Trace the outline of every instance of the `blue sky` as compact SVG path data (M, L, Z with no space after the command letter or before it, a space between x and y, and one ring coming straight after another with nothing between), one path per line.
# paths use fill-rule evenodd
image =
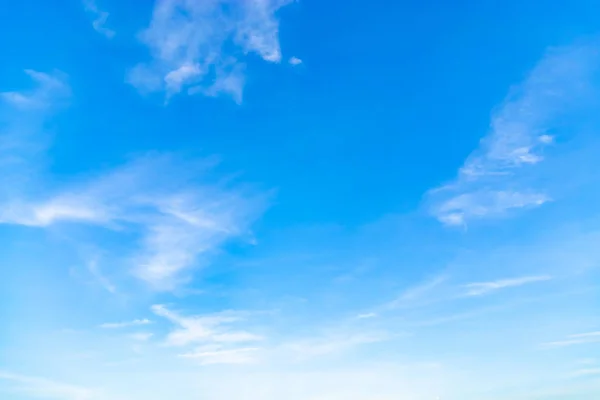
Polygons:
M162 0L139 2L100 0L37 2L27 0L2 6L0 45L0 252L0 389L2 398L18 400L222 400L538 400L595 399L600 391L600 195L597 162L600 151L600 37L599 6L592 1L549 2L486 1L340 2L305 0Z

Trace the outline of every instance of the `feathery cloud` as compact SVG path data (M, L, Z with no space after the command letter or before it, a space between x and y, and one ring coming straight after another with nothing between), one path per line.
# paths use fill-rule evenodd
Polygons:
M521 286L532 283L547 281L553 278L549 276L544 275L542 276L531 276L509 279L505 279L487 282L480 282L470 283L462 286L464 287L466 296L481 296L503 289Z
M192 351L178 355L182 358L192 359L198 362L202 365L227 364L251 364L257 361L256 354L260 349L255 347L246 347L230 349L222 349L222 347L218 345L208 345L199 347Z
M35 82L36 86L34 89L27 91L18 91L0 92L0 98L5 102L21 110L39 110L48 108L56 105L59 101L69 97L71 93L70 88L67 82L67 78L65 74L59 71L55 71L52 73L47 73L26 69L25 73Z
M139 37L148 47L153 58L151 62L138 64L129 72L128 81L142 92L165 91L168 98L185 90L190 94L199 93L214 96L224 93L232 96L236 102L241 103L244 83L244 59L250 53L254 53L265 61L277 63L281 61L281 53L279 40L279 23L276 14L280 8L292 2L292 0L257 0L245 1L223 0L191 1L187 0L158 0L155 6L150 26Z
M156 289L161 290L171 290L187 278L182 273L197 264L199 256L207 257L228 239L242 234L263 208L261 197L222 187L218 184L202 184L197 182L199 177L207 172L201 165L180 165L170 156L146 156L138 159L95 179L65 188L55 194L32 200L15 200L0 210L0 223L17 224L36 227L44 227L65 222L100 226L117 231L138 233L138 251L131 258L133 273Z
M47 131L47 123L49 118L67 103L71 95L71 90L68 84L66 75L59 71L48 73L31 70L24 70L35 85L29 90L0 92L0 199L4 212L10 213L13 206L12 202L15 197L22 195L26 192L42 186L38 180L40 165L44 164L44 156L50 142L50 135Z
M84 7L87 13L91 15L93 19L92 24L93 28L99 33L110 39L116 35L115 31L106 27L106 23L110 13L99 9L96 0L84 0Z
M388 310L413 305L424 300L425 297L430 298L432 297L432 293L434 293L434 289L438 288L449 279L448 277L443 275L438 275L424 282L408 288L403 291L398 297L382 306L382 310Z
M59 400L91 400L97 398L95 391L91 389L67 384L47 379L16 374L0 371L0 380L9 381L13 386L12 390L16 393L21 393L35 398Z
M600 368L587 368L585 369L580 369L575 371L570 375L573 377L578 377L595 376L600 375Z
M107 329L115 329L140 326L154 323L150 320L146 319L134 319L136 320L122 322L112 323L104 323L99 326L100 328Z
M165 340L165 345L177 347L193 347L192 349L179 355L179 357L193 359L203 365L216 364L245 364L255 361L255 355L259 348L255 347L248 347L244 344L262 341L264 337L242 330L233 329L231 325L243 321L244 317L240 313L232 312L195 316L184 316L167 308L163 305L154 305L151 310L157 315L168 320L178 327L168 334Z
M596 331L594 332L590 332L578 334L569 335L565 340L558 341L545 343L542 345L545 347L565 347L575 345L589 344L596 343L600 343L600 331Z
M579 106L578 102L590 90L592 74L597 70L599 64L598 53L594 45L583 45L549 51L545 58L537 65L522 84L511 92L503 104L492 114L490 132L481 141L479 147L467 159L453 182L428 192L432 202L431 213L446 225L464 225L468 220L502 216L511 210L538 207L552 198L541 189L520 184L518 178L544 161L544 148L553 143L552 131L561 117Z
M283 349L292 352L296 358L303 360L311 358L324 356L332 354L342 353L360 346L382 342L390 339L390 335L386 333L376 332L368 332L364 333L354 333L346 335L334 335L322 338L305 339L293 341L283 346Z

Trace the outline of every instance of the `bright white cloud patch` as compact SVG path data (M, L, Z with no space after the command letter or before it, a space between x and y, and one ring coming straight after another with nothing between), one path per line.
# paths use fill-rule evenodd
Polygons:
M598 54L593 46L578 46L570 48L553 50L535 67L523 84L512 91L504 102L492 115L489 134L481 140L480 147L468 157L454 181L430 192L433 204L432 213L442 222L448 225L462 225L470 220L504 215L512 209L516 209L539 206L551 199L542 189L520 182L519 178L544 161L544 148L554 142L552 132L563 116L581 106L581 99L589 92L592 74L598 69Z
M139 37L148 47L152 56L152 61L139 64L130 71L128 81L142 92L165 91L168 97L185 90L190 94L201 93L212 96L224 93L232 96L237 103L241 102L244 83L244 60L248 54L253 53L268 62L280 62L282 57L279 40L279 21L276 14L280 8L292 2L292 0L251 0L245 1L223 0L192 1L188 0L157 0L150 25Z

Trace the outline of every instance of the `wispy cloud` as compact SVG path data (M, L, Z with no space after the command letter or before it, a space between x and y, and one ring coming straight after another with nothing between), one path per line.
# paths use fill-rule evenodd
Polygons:
M43 227L66 222L101 226L119 232L130 232L139 234L138 251L130 259L134 274L159 290L170 290L187 278L181 274L198 263L200 256L207 257L228 239L242 234L262 209L261 197L216 184L202 184L197 181L200 176L209 174L205 167L196 164L180 165L172 156L146 156L94 179L62 189L55 194L32 200L15 200L0 210L0 222L38 227Z
M186 353L180 354L181 358L193 359L202 365L225 364L250 364L256 362L256 353L261 349L254 347L246 347L230 349L222 349L222 347L218 345L209 345L199 347L192 351Z
M291 351L297 359L302 360L345 352L360 346L382 342L390 339L390 334L379 332L365 332L363 333L354 333L346 335L330 335L329 337L313 338L299 340L288 343L283 346L285 350Z
M598 53L594 45L583 45L551 50L533 70L522 84L510 92L504 103L492 114L490 132L481 140L479 148L468 157L454 181L429 193L432 203L431 212L443 223L449 225L465 225L469 220L506 215L511 210L537 207L552 199L542 188L530 183L521 183L519 177L531 172L532 168L544 161L544 149L553 143L553 131L559 118L580 105L581 100L590 89L592 72L598 68Z
M0 199L4 212L9 213L13 206L12 202L14 197L24 195L27 191L38 190L42 186L37 178L41 167L45 162L45 153L51 141L47 126L47 122L54 113L63 108L70 99L71 91L65 74L59 71L48 73L31 70L24 71L30 77L34 84L33 88L19 91L6 91L0 93Z
M470 283L463 286L466 296L482 296L503 289L521 286L532 283L547 281L552 279L552 277L545 275L540 276L530 276L508 279L497 280L495 281Z
M48 108L54 106L60 101L70 96L70 88L67 82L67 78L65 74L59 71L55 71L52 73L46 73L28 69L24 72L35 82L36 86L34 89L26 91L16 91L0 92L0 98L6 102L19 109L32 110L36 110Z
M600 376L600 368L588 368L586 369L580 369L575 371L570 375L573 377L577 377L596 376Z
M168 334L165 340L165 345L179 347L193 347L193 349L180 355L185 358L193 358L203 364L228 363L247 363L259 348L246 346L245 344L259 342L265 339L261 336L241 329L236 329L231 326L246 319L238 312L226 312L214 314L194 316L184 316L167 308L163 305L154 305L151 310L157 315L167 319L177 327Z
M154 335L153 333L149 332L135 332L137 333L130 334L128 337L135 341L144 342L150 340Z
M93 259L88 262L87 267L88 270L91 275L104 289L113 294L117 293L117 288L102 272L99 267L97 259Z
M148 325L154 323L150 320L146 319L134 319L136 320L122 322L110 323L104 323L99 326L100 328L107 329L118 329L122 328L135 327L139 326Z
M13 386L12 388L15 393L19 393L36 398L44 399L65 400L90 400L97 399L96 392L92 389L67 384L47 379L16 374L0 371L0 380L9 381Z
M373 318L377 317L377 313L371 312L367 313L358 314L356 317L358 319L366 319Z
M190 268L202 265L227 240L245 234L251 223L260 215L265 206L264 196L248 188L213 179L214 160L196 160L184 161L173 155L152 154L138 157L130 162L101 174L57 187L48 187L41 155L47 150L49 140L45 140L44 123L58 105L63 104L71 93L63 73L47 74L27 70L37 84L34 90L2 93L5 104L0 110L0 116L5 117L8 130L0 134L0 168L2 184L0 188L0 224L15 224L33 227L47 227L62 223L98 226L138 239L133 247L138 249L132 254L111 255L111 257L127 258L133 274L159 290L170 290L188 279ZM101 272L97 259L92 259L88 266L89 271L109 292L116 293L116 285Z
M596 343L600 343L600 331L596 331L594 332L590 332L570 335L564 340L557 341L553 342L544 343L543 346L546 347L563 347L575 345L579 345Z
M382 306L382 310L386 310L415 305L416 303L427 302L431 300L434 296L435 290L448 280L448 277L444 275L438 275L424 282L408 288L403 291L398 297Z
M244 82L245 56L253 52L265 61L279 63L282 57L279 40L279 23L276 14L280 8L292 2L292 0L271 0L249 1L219 0L198 1L176 0L158 0L155 6L150 27L141 34L141 39L148 47L153 58L152 62L139 64L129 72L128 81L143 92L166 91L167 98L187 89L189 94L200 93L213 96L223 93L232 96L239 104L242 100Z
M106 27L106 23L109 16L109 13L100 9L97 4L96 0L83 0L84 6L87 13L91 15L92 19L92 25L95 30L99 33L110 39L116 35L115 31Z

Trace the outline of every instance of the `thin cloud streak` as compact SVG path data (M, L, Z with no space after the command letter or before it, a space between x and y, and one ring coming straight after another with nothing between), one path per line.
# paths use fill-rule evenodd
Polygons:
M531 276L509 279L505 279L487 282L480 282L470 283L463 286L465 290L465 296L482 296L503 289L522 286L533 283L548 281L552 279L552 276L543 275L541 276Z
M551 133L558 118L581 106L580 102L590 90L592 74L598 69L599 62L596 44L590 44L550 50L545 57L533 70L522 84L510 92L503 104L492 114L489 133L481 141L478 149L470 155L459 170L457 178L448 184L430 191L428 195L431 206L430 211L443 224L456 226L465 225L471 220L507 216L510 211L538 207L551 200L551 196L544 192L544 188L529 184L520 184L519 178L544 162L544 150L555 142Z
M569 335L565 340L550 342L542 344L543 347L555 348L558 347L566 347L576 345L582 345L589 344L600 343L600 331L596 331L594 332L590 332L578 334Z
M140 326L152 324L154 322L153 321L146 319L134 319L136 320L122 322L112 323L104 323L99 326L100 328L107 329L118 329L123 328Z
M0 370L0 380L4 380L10 382L14 385L14 392L23 394L37 398L43 399L66 400L92 400L98 398L95 390L78 386L71 385L43 378L21 375L3 371Z

